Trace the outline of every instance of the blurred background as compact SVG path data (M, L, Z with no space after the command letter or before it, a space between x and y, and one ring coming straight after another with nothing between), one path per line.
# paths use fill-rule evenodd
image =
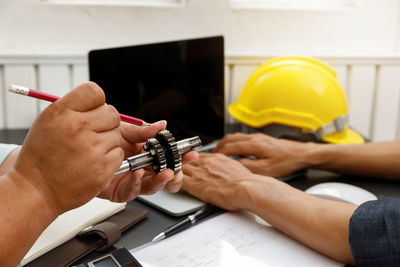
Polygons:
M78 84L88 79L87 52L94 49L220 35L225 37L225 105L235 101L248 77L258 66L272 57L292 55L311 56L322 60L334 67L348 98L350 125L372 141L399 139L400 131L399 114L400 104L400 1L393 0L176 0L0 0L0 129L28 129L38 114L48 103L19 96L6 92L10 83L18 84L61 96ZM226 112L225 119L227 123L232 123L234 119Z

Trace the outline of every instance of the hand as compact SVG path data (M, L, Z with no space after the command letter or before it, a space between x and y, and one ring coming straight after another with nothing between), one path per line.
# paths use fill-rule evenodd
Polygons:
M238 159L241 163L254 173L276 177L281 177L302 169L308 167L304 160L304 153L308 148L309 144L275 138L267 135L259 133L251 134L236 133L226 135L218 144L214 151L222 154L229 155L255 156L257 159L244 158Z
M121 148L122 139L119 131L120 119L117 110L109 105L105 105L105 96L101 88L94 83L85 83L77 87L45 109L35 121L26 138L14 167L17 179L30 183L38 191L45 201L56 214L60 214L85 203L97 195L106 188L110 181L110 177L117 171L123 159L124 154Z
M98 196L100 197L109 199L115 202L125 202L134 199L140 194L153 194L160 190L164 189L165 191L174 193L180 189L182 184L182 171L174 175L173 171L169 169L163 171L155 174L151 167L148 167L144 169L140 169L113 177L109 186ZM161 121L148 126L137 126L122 122L120 127L120 131L123 138L122 145L125 154L125 158L144 152L143 147L146 140L155 136L157 132L166 129L166 121ZM199 154L195 151L191 151L182 155L182 162L187 163L197 159Z
M353 263L353 260L349 243L349 221L358 206L352 204L319 198L296 189L285 183L278 180L252 173L237 161L218 153L213 154L201 153L199 160L183 167L184 177L183 187L191 194L207 202L228 210L236 210L240 209L247 210L257 215L282 232L317 251L344 262Z
M199 159L187 165L183 166L184 179L183 180L183 186L186 191L204 201L218 206L228 210L237 210L243 208L243 204L245 204L245 197L241 196L245 184L252 183L252 181L260 180L260 176L252 173L239 162L219 153L201 153Z

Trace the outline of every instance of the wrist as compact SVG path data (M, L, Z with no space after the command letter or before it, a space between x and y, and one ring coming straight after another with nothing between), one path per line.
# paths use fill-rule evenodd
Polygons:
M18 192L21 197L29 199L30 206L34 209L36 209L37 215L46 220L52 221L60 215L60 212L54 206L47 195L39 188L29 181L29 177L26 177L13 168L12 170L5 175L5 179L7 180L10 185L11 190L13 189Z
M327 160L325 150L331 146L330 144L324 144L308 142L304 144L304 149L302 153L301 152L301 157L303 162L304 168L311 168L320 169L324 164Z
M237 191L236 189L237 195L235 199L237 203L234 204L241 209L248 210L252 212L256 213L256 208L261 206L261 202L264 202L266 198L268 198L270 188L274 182L280 182L274 178L260 175L256 174L252 174L245 178L239 185Z

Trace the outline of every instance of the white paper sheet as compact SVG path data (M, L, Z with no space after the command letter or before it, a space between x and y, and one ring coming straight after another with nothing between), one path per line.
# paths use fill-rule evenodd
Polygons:
M198 267L205 266L282 266L299 267L322 266L327 267L344 265L317 252L286 236L251 214L243 212L228 212L206 221L178 234L157 243L130 251L144 266L173 266L177 267L186 266L194 266Z

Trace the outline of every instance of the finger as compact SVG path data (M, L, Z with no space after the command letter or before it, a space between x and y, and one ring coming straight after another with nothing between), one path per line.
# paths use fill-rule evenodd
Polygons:
M102 89L95 83L91 82L87 82L82 84L78 86L61 98L54 103L56 105L63 105L63 106L73 110L82 112L91 110L105 104L105 95Z
M212 153L202 152L200 153L199 154L199 158L203 159L213 157L222 156L222 154L218 153Z
M155 175L149 176L143 178L142 187L142 194L153 194L158 191L164 188L167 182L168 182L174 178L174 174L172 170L171 169L167 169L165 170L160 172Z
M136 197L140 192L140 188L141 178L143 177L144 169L139 169L132 172L127 173L112 177L110 183L106 189L98 195L98 197L108 199L114 202L125 202L130 200Z
M118 111L114 107L110 105L102 105L89 111L84 114L86 123L89 128L97 132L101 132L113 129L120 125L120 119Z
M180 171L179 172L175 174L173 179L167 183L164 189L166 191L171 193L175 193L179 191L182 185L183 181L183 173L184 172Z
M259 154L259 149L258 144L252 143L254 142L242 141L237 141L233 143L228 143L224 146L219 149L218 153L221 153L227 155L253 155L258 156Z
M182 166L182 171L184 175L192 176L193 173L196 173L196 170L200 169L196 166L194 166L194 163L193 163L186 165Z
M115 147L106 153L103 158L103 164L99 163L99 164L102 168L102 173L109 173L109 178L114 177L114 173L118 170L124 158L124 155L123 150L119 147Z
M121 147L122 142L122 138L117 128L115 128L106 132L96 133L97 137L96 144L100 144L104 149L106 152L111 150L117 147Z
M121 123L121 132L123 136L128 142L135 143L140 143L144 142L148 139L154 137L157 133L157 132L165 129L166 125L166 121L160 121L147 126L136 126L131 124L125 123Z
M198 159L190 162L190 165L194 166L198 166L202 165L204 160L211 157L215 157L216 154L214 153L207 153L201 152L203 153L198 153ZM184 164L183 166L185 166ZM185 163L186 165L186 162Z
M194 190L195 184L194 180L196 180L192 176L185 173L184 172L182 182L182 186L187 192L192 193Z
M128 175L124 176L118 184L116 188L116 190L115 194L117 197L119 202L124 202L129 201L135 198L140 194L141 190L142 179L144 174L144 170L143 169L139 169L132 172Z
M236 133L232 134L226 134L220 142L219 141L213 152L219 152L219 150L227 144L229 143L246 140L249 139L249 135L248 134L240 133Z
M182 162L183 164L187 164L198 159L199 157L199 153L195 151L190 151L182 155Z

